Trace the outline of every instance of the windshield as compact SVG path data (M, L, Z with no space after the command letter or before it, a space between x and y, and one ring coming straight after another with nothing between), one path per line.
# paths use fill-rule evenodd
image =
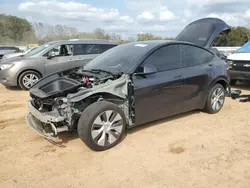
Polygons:
M84 69L88 70L95 69L99 69L116 73L120 72L127 73L130 68L134 66L134 62L140 57L150 50L151 48L155 46L155 44L148 42L149 43L143 42L139 43L132 43L120 45L109 50L105 52L93 60L84 67Z
M37 54L41 52L45 49L51 46L53 43L47 43L38 47L33 50L30 51L26 54L24 55L27 57L29 57Z
M235 53L250 53L250 41L248 41L248 42L244 44L241 48L235 51Z

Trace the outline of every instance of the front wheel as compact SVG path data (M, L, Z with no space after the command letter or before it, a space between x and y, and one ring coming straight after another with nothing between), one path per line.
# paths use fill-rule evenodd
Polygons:
M216 84L210 89L206 103L205 110L207 112L211 114L214 114L220 111L222 108L224 104L225 99L225 95L226 95L224 87L220 84Z
M78 124L78 134L82 141L91 149L97 151L103 151L111 148L118 144L122 137L125 131L126 123L125 116L121 108L116 105L116 104L104 101L100 101L92 104L85 109L80 118Z

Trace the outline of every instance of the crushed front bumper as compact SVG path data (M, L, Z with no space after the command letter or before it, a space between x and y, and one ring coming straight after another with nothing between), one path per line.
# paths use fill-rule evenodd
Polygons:
M58 123L64 121L64 117L60 116L56 113L54 112L42 113L39 111L33 106L31 101L29 101L28 104L28 109L29 111L26 118L26 121L30 128L37 132L40 135L46 138L51 139L55 138L57 135L58 131L55 125L55 123ZM67 131L67 129L62 129L60 128L61 131L59 132L62 132L62 130Z

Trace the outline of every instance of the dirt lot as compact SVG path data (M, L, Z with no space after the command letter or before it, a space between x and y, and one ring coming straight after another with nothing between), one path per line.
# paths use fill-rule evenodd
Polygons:
M174 188L179 187L191 188L216 187L248 188L250 184L250 125L249 121L250 104L240 103L228 98L223 109L219 114L211 115L200 112L193 112L145 126L129 131L123 142L113 149L99 153L91 151L73 134L62 134L63 139L53 144L39 136L26 126L25 115L27 111L26 102L28 98L28 92L15 89L9 90L0 85L0 188L6 188L51 187L55 188L84 187L88 188L105 187L111 188L124 187L141 187L145 188L160 187ZM250 91L250 87L244 86L245 92Z

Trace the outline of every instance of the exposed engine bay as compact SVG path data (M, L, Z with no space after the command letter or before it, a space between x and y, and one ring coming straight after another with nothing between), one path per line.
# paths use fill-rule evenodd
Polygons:
M132 124L134 115L131 106L133 103L133 97L128 97L132 90L132 85L128 75L124 74L116 74L99 70L92 70L90 71L79 69L66 72L63 72L52 75L41 80L30 90L30 95L32 99L30 102L30 106L29 110L31 111L33 124L35 119L37 126L40 126L43 136L52 137L57 136L57 133L63 131L71 131L76 129L78 120L85 108L86 108L91 104L97 101L103 100L115 103L121 107L128 118L128 124ZM34 114L38 114L39 117L34 117ZM42 117L39 113L43 114Z

